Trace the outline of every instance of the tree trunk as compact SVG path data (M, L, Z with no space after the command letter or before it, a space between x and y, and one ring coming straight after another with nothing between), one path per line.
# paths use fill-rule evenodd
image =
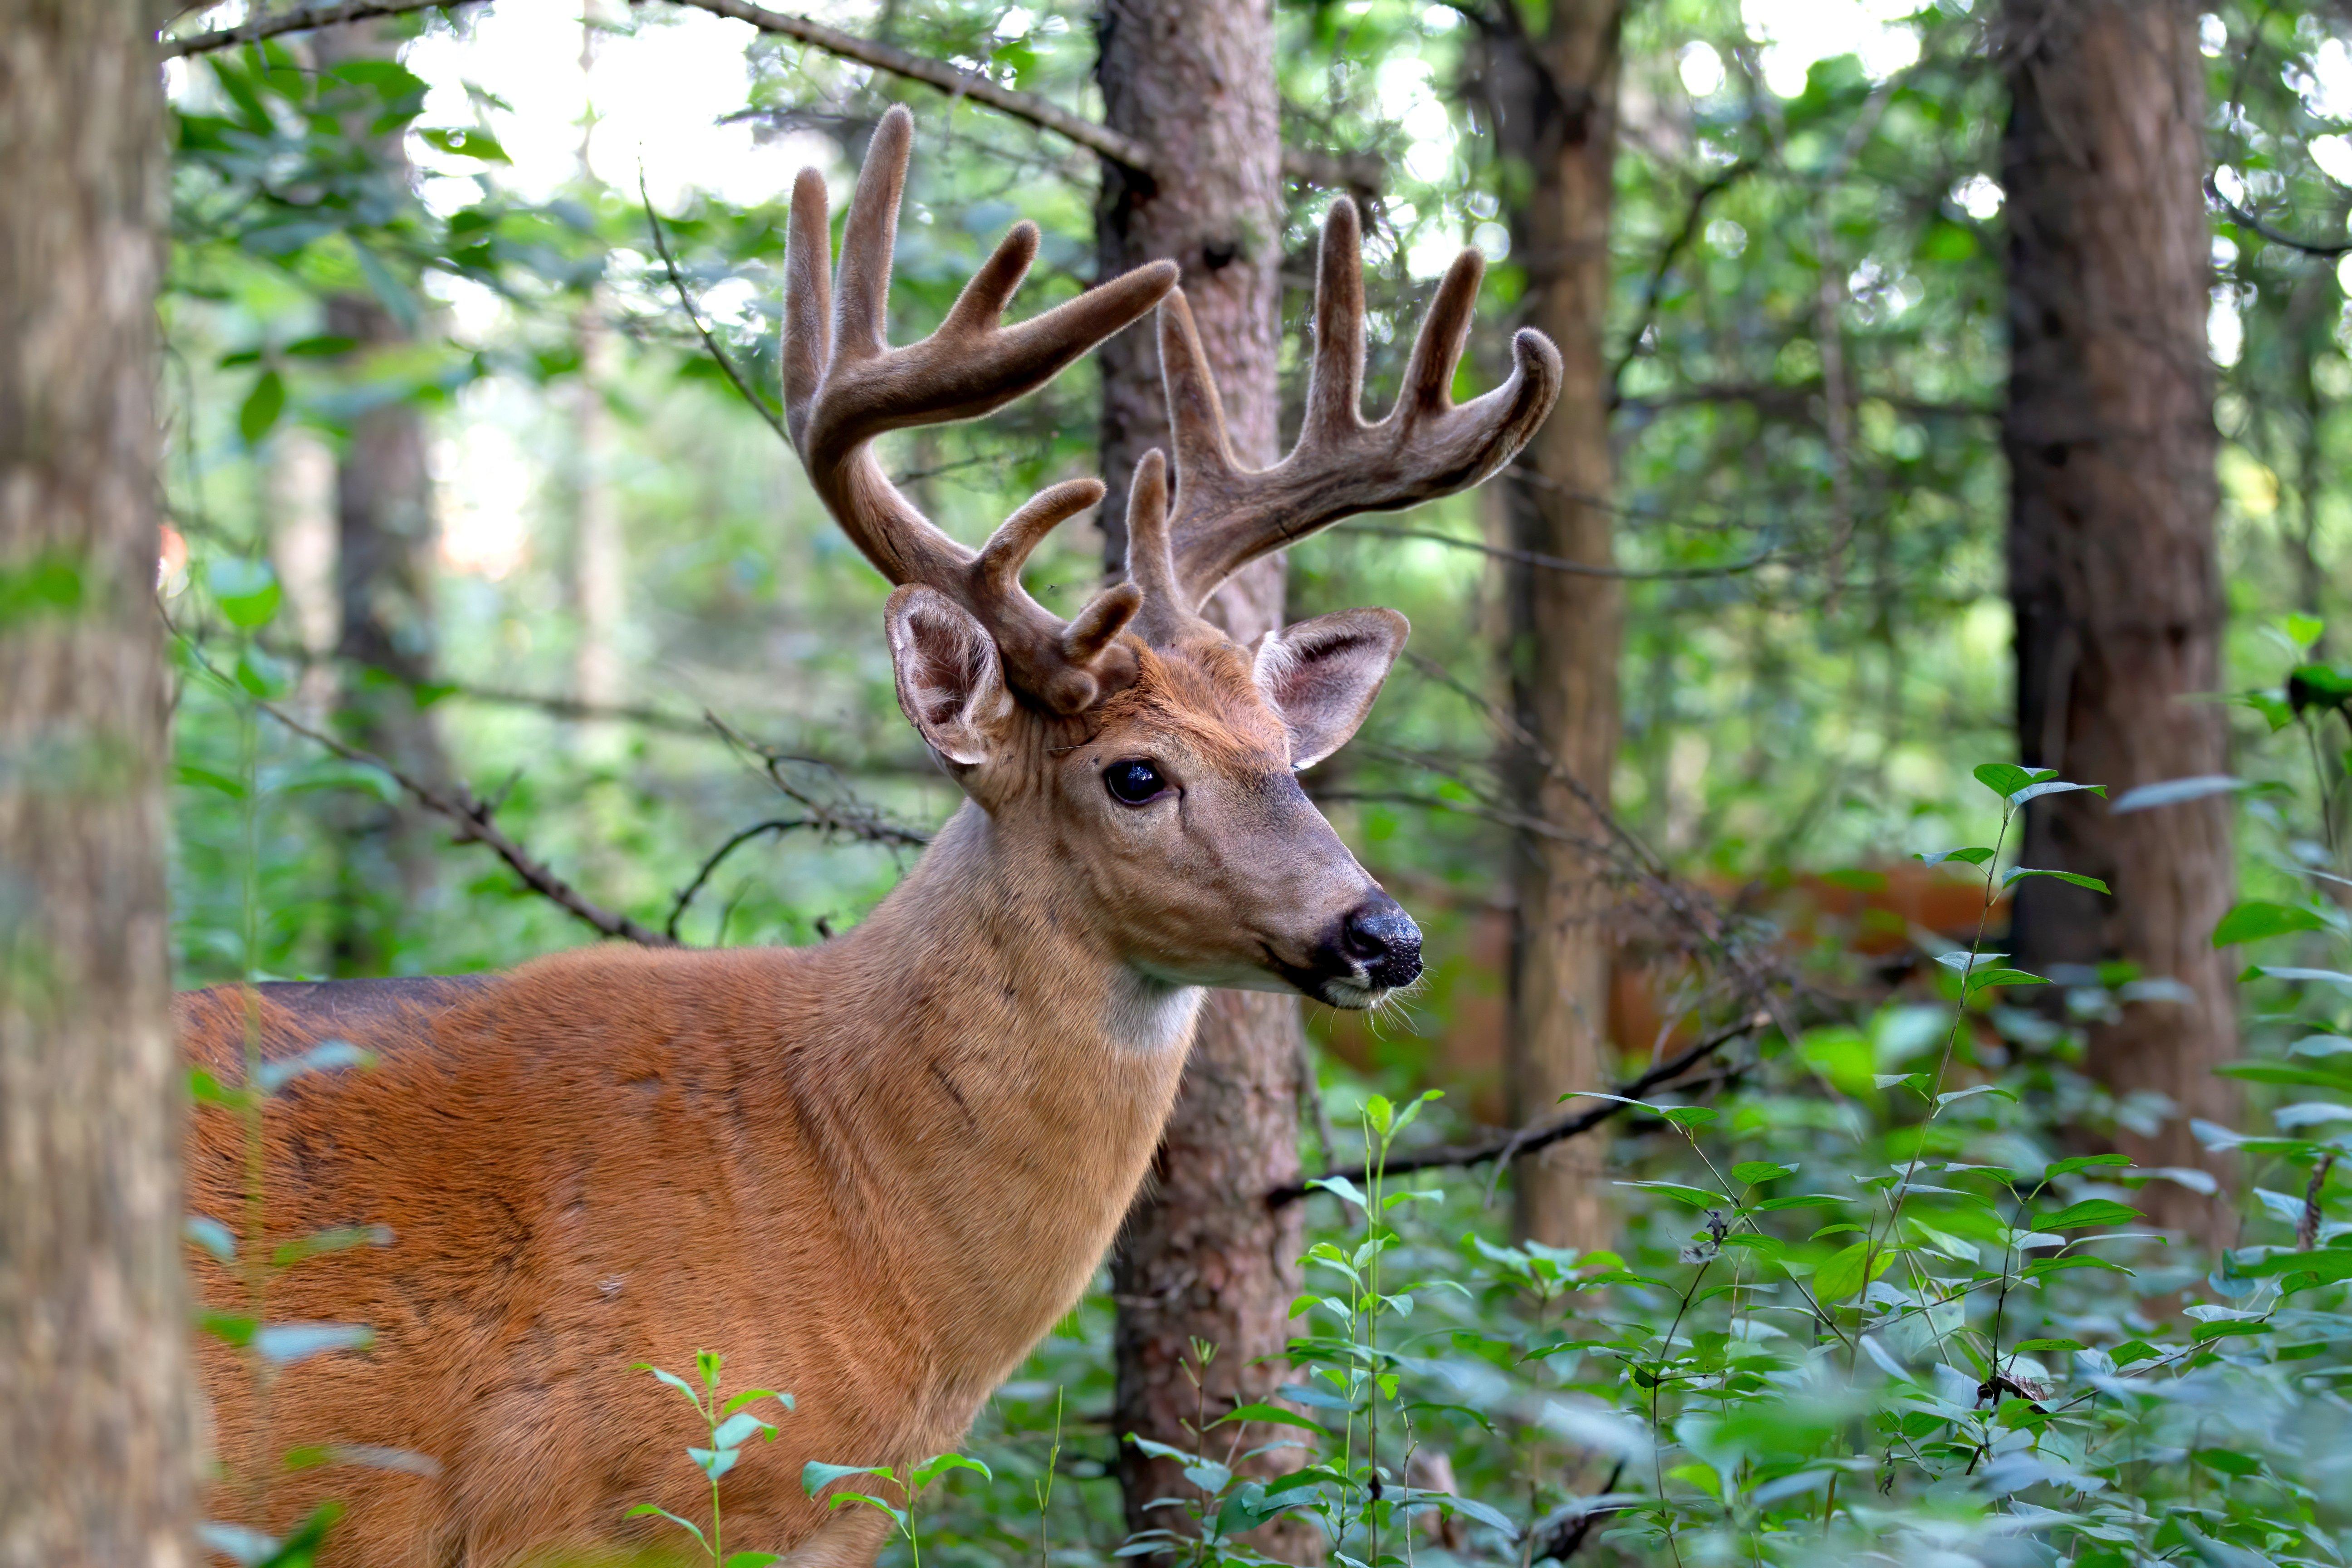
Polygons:
M2172 0L2007 0L2002 18L2012 105L2000 154L2009 216L2012 370L2003 445L2012 470L2008 565L2014 614L2020 750L2024 763L2119 792L2135 784L2226 771L2224 711L2199 697L2218 689L2224 601L2215 543L2216 440L2207 336L2210 239L2202 201L2204 91L2196 7ZM2211 1069L2235 1054L2231 969L2208 939L2233 898L2231 813L2224 796L2117 816L2095 795L2046 796L2027 808L2024 863L2095 875L2114 889L2112 900L2044 878L2020 884L2011 944L2023 965L2042 972L2119 959L2183 992L2125 1004L2117 1020L2091 1029L2089 1069L2119 1094L2156 1091L2172 1107L2156 1131L2126 1135L2122 1146L2145 1164L2183 1166L2207 1163L2187 1119L2231 1120L2236 1098ZM2159 1219L2216 1237L2222 1208L2168 1183L2146 1191Z
M152 598L159 554L155 315L163 174L160 82L148 7L129 0L0 0L0 1565L28 1568L188 1563L195 1462L184 1341L187 1326L180 1254L179 1076L170 1031L163 857L166 701Z
M1271 1212L1261 1194L1299 1173L1297 1140L1300 1026L1297 1001L1265 994L1213 992L1205 1007L1150 1189L1129 1219L1111 1270L1118 1301L1115 1430L1197 1451L1190 1424L1266 1395L1281 1382L1302 1241L1297 1205ZM1263 466L1276 457L1282 196L1269 0L1107 0L1098 16L1098 75L1109 125L1156 150L1165 176L1153 184L1106 164L1097 227L1100 277L1161 258L1176 259L1242 461ZM1110 492L1101 515L1111 563L1124 559L1126 488L1144 451L1171 446L1154 337L1147 327L1117 335L1097 353L1103 379L1102 473ZM1278 554L1246 569L1212 602L1211 617L1244 642L1282 623L1285 568ZM1176 1466L1122 1444L1118 1468L1130 1530L1181 1526L1176 1509L1145 1510L1156 1499L1199 1496ZM1309 1524L1286 1521L1260 1532L1260 1547L1286 1562L1318 1561L1322 1538ZM1270 1473L1296 1467L1276 1455L1259 1468ZM1193 1342L1215 1347L1203 1373ZM1255 1429L1251 1443L1279 1441L1278 1430ZM1186 1369L1203 1376L1206 1394L1197 1394Z
M335 492L341 657L362 668L340 692L339 727L352 742L431 781L446 777L446 768L433 717L416 702L415 689L433 676L432 579L436 530L424 416L413 403L394 399L358 414L340 454ZM338 974L382 974L392 960L404 913L429 900L436 869L434 819L413 805L352 801L337 837L341 848L331 961ZM341 295L327 304L327 331L353 342L355 361L413 342L413 331L373 295ZM397 57L397 23L363 22L321 30L315 45L321 64ZM371 150L386 180L404 190L409 170L401 134L374 139Z
M593 706L614 706L624 700L625 673L621 645L626 602L627 555L614 489L609 472L614 424L605 400L617 371L617 343L605 318L611 300L602 286L592 289L574 318L574 333L580 357L573 431L575 450L574 579L580 640L575 661L577 692L582 701ZM584 188L593 190L593 142L597 118L593 99L593 66L604 32L613 25L601 0L583 0L579 62L585 103L579 152L580 179Z
M1503 185L1515 259L1527 271L1526 319L1559 345L1566 374L1559 405L1500 487L1509 548L1604 567L1612 564L1607 318L1622 0L1554 0L1544 34L1529 35L1515 0L1498 0L1502 8L1481 26L1480 87L1507 171ZM1537 746L1515 748L1505 761L1517 811L1591 843L1601 838L1594 805L1606 809L1620 732L1618 668L1624 610L1617 579L1506 563L1506 661L1517 720ZM1511 950L1506 1089L1511 1121L1520 1126L1555 1114L1561 1096L1605 1083L1612 891L1605 862L1576 841L1524 831L1512 843L1516 903ZM1612 1226L1601 1172L1608 1145L1592 1137L1561 1142L1514 1167L1515 1224L1518 1235L1555 1246L1593 1248L1609 1244Z

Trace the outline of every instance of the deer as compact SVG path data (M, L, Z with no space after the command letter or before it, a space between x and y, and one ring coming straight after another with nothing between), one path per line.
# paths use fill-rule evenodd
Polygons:
M343 1040L373 1064L293 1077L262 1118L260 1174L272 1236L380 1225L389 1244L313 1256L275 1278L269 1319L367 1325L373 1343L299 1362L263 1384L223 1344L198 1351L223 1474L213 1505L234 1510L274 1471L262 1510L281 1528L329 1496L346 1506L320 1562L477 1568L655 1540L639 1501L690 1514L704 1482L678 1456L692 1417L635 1363L688 1368L699 1349L724 1351L730 1384L793 1394L772 1445L753 1444L721 1485L728 1540L808 1568L872 1563L890 1521L803 1495L803 1464L902 1465L952 1447L992 1391L1080 1298L1142 1183L1174 1099L1204 987L1264 988L1365 1010L1418 977L1420 931L1349 851L1297 780L1355 733L1408 635L1403 616L1378 607L1319 616L1240 647L1201 613L1231 574L1352 513L1398 509L1481 482L1517 453L1556 400L1561 361L1540 333L1517 331L1507 380L1457 407L1448 395L1481 282L1468 250L1436 288L1390 414L1361 417L1364 298L1356 208L1336 198L1322 229L1304 427L1288 457L1261 471L1240 465L1171 261L1142 266L1017 324L1003 318L1040 243L1034 225L1015 224L928 338L889 347L886 305L913 121L894 107L875 132L854 189L834 279L825 183L803 170L788 213L782 352L787 430L815 494L893 589L883 615L899 706L965 798L894 890L855 928L812 947L706 951L594 946L482 976L227 985L182 995L177 1022L191 1062L231 1082L250 1041L271 1062ZM1151 452L1132 477L1125 569L1064 622L1023 589L1023 563L1047 534L1105 494L1090 478L1054 484L1014 511L975 552L928 521L885 474L876 437L998 410L1154 311L1175 457ZM193 1210L232 1221L246 1201L248 1145L237 1117L200 1103L186 1143ZM219 1311L252 1309L236 1271L197 1255L199 1294ZM404 1459L284 1474L292 1449Z

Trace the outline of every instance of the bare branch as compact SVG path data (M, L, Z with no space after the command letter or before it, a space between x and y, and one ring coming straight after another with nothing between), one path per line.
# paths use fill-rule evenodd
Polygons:
M1150 176L1157 172L1153 150L1132 137L1065 110L1038 95L1007 88L982 75L802 17L777 12L744 0L677 0L681 4L745 23L766 32L793 38L822 51L982 104L1068 140L1134 172ZM1386 162L1373 154L1339 154L1285 146L1281 151L1284 175L1325 187L1375 192L1386 182Z
M2337 258L2352 252L2352 243L2319 244L2299 239L2272 226L2261 217L2232 201L2221 193L2213 175L2209 174L2203 184L2206 194L2234 224L2250 231L2269 242L2310 257L2325 259Z
M736 849L760 837L817 826L807 818L765 820L731 836L706 858L688 885L677 894L664 932L674 942L679 941L678 929L681 921L695 898L721 864Z
M1541 553L1501 547L1436 531L1359 524L1344 524L1337 531L1393 539L1427 541L1563 574L1639 581L1706 579L1748 574L1783 557L1783 552L1768 549L1740 561L1718 566L1642 569L1602 566Z
M1040 96L1003 87L989 79L892 46L740 0L678 0L681 4L748 24L762 31L796 39L826 53L932 87L953 97L971 100L1057 134L1135 171L1150 174L1154 165L1151 150L1134 139L1064 110Z
M341 3L304 7L257 16L238 26L180 38L162 40L163 58L182 58L234 47L291 32L308 30L431 9L451 9L470 0L344 0Z
M789 447L791 438L782 414L761 398L707 327L679 270L648 194L642 163L639 169L641 202L655 247L688 319L716 363L747 405L752 407Z
M786 770L794 766L813 768L832 775L839 773L835 765L824 760L784 752L745 736L714 714L706 711L705 721L730 746L752 758L781 793L811 814L807 826L852 839L898 848L919 848L930 842L930 835L892 821L880 811L853 797L845 804L825 800L793 780Z
M287 728L348 761L377 770L429 809L456 825L457 842L479 842L499 856L532 890L550 900L604 935L650 947L667 948L679 945L670 938L590 900L492 823L493 805L478 800L463 784L449 794L415 779L389 762L310 726L268 700L250 697L256 707ZM236 685L192 640L182 639L191 653L216 680L232 687Z
M1680 1053L1610 1091L1618 1099L1544 1122L1464 1145L1442 1146L1391 1157L1381 1168L1390 1176L1427 1170L1466 1167L1492 1161L1517 1159L1590 1131L1631 1108L1628 1101L1642 1101L1650 1091L1673 1081L1729 1044L1769 1026L1769 1015L1759 1012L1709 1035ZM1268 1206L1280 1207L1307 1195L1312 1189L1306 1179L1274 1188L1265 1194ZM1361 1166L1332 1168L1315 1179L1352 1178L1361 1173Z
M1663 297L1664 282L1675 263L1697 236L1704 212L1712 200L1758 168L1756 162L1742 157L1695 188L1681 225L1655 258L1645 286L1642 310L1608 376L1612 389L1622 382L1625 371L1640 352L1642 342L1654 321Z

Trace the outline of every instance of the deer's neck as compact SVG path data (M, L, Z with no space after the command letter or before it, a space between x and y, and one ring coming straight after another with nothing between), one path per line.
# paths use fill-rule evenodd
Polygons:
M828 1081L839 1087L856 1142L859 1183L874 1194L877 1243L894 1251L911 1299L939 1308L929 1330L951 1359L971 1363L980 1398L1076 1300L1122 1219L1146 1171L1176 1091L1202 993L1145 977L1102 948L1044 859L1049 848L1020 845L969 803L947 825L913 872L856 931L819 951L826 992Z

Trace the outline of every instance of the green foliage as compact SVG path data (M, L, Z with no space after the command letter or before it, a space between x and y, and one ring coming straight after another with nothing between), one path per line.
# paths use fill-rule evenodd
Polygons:
M657 1504L643 1501L625 1510L625 1518L659 1517L689 1535L715 1568L763 1568L782 1559L779 1553L755 1550L725 1551L719 1482L739 1462L744 1446L754 1437L772 1442L779 1428L748 1408L763 1401L776 1403L788 1412L795 1405L793 1394L762 1388L741 1391L721 1400L722 1353L700 1350L695 1356L700 1388L678 1375L647 1363L637 1363L630 1370L647 1373L685 1397L704 1424L706 1447L688 1447L684 1450L690 1463L704 1476L709 1489L709 1525L707 1532L702 1527Z

